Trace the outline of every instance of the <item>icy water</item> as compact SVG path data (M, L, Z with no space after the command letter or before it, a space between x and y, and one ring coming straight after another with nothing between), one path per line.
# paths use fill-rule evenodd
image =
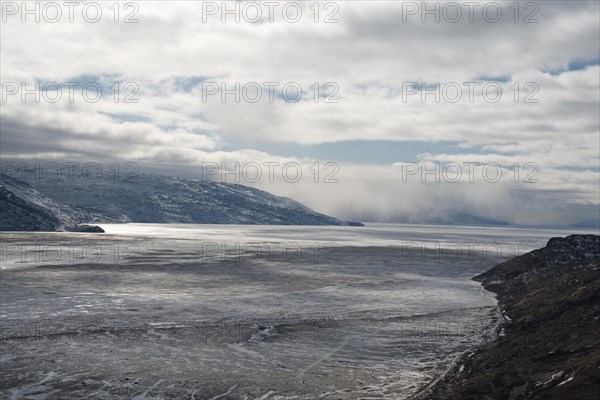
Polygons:
M124 225L102 225L107 234L53 233L2 233L0 296L1 351L0 355L1 399L135 398L140 399L393 399L412 398L444 372L463 351L493 337L498 318L494 296L469 279L509 257L543 246L550 237L568 235L572 231L502 228L446 227L377 224L366 227L310 227L130 224Z

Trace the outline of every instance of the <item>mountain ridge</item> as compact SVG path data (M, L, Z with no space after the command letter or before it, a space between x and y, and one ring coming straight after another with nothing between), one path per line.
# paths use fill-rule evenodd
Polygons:
M317 212L300 203L288 198L273 195L265 191L237 184L210 182L152 174L140 174L132 178L120 180L102 177L91 180L79 175L70 180L37 180L27 183L0 173L3 191L2 203L6 205L2 210L0 230L22 229L29 221L43 220L33 226L37 229L55 230L67 225L90 223L124 223L128 222L149 223L247 224L298 225L362 225L359 223L344 221ZM9 216L8 208L13 213L20 208L21 221ZM34 212L45 214L45 219Z

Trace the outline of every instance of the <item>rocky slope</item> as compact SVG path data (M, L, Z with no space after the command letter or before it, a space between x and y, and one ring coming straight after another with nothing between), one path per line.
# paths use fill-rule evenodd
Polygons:
M496 292L502 312L506 319L496 340L486 344L464 358L431 393L427 393L424 398L449 399L597 399L600 392L600 235L572 235L565 238L552 238L546 247L523 255L498 265L491 270L474 278L482 283L486 289Z
M22 231L26 230L33 231L53 231L58 229L62 224L59 218L50 211L46 209L19 197L9 190L0 185L0 231Z
M301 204L288 198L275 196L260 190L235 184L208 182L156 175L140 174L131 179L116 180L111 177L101 177L93 180L80 176L70 180L52 180L46 179L32 180L27 184L0 173L7 205L9 198L22 200L40 212L58 221L47 221L37 214L14 212L14 207L9 209L1 208L2 230L14 230L18 227L26 227L35 221L36 230L54 230L53 227L70 224L114 222L234 224L317 225L356 225L316 212Z

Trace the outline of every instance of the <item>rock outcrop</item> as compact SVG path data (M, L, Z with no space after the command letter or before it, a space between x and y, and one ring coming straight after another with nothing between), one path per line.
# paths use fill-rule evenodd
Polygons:
M496 340L483 345L477 350L462 359L462 363L424 398L458 399L597 399L600 392L600 235L572 235L565 238L552 238L546 247L523 255L498 265L489 271L474 278L482 283L485 288L497 293L500 307L506 319Z

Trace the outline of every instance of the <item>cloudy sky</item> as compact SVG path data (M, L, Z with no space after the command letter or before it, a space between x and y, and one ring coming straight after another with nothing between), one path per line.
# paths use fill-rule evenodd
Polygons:
M208 166L262 166L263 177L255 182L240 172L238 182L297 199L318 211L348 219L382 221L409 215L442 215L457 211L524 225L568 225L598 220L600 197L600 8L597 1L520 1L432 2L374 1L230 2L220 2L180 1L96 2L82 2L70 9L64 2L27 2L27 11L21 2L2 1L1 48L1 160L78 162L136 162L141 170L201 179ZM302 179L290 179L284 164L301 165ZM273 182L268 178L269 164L273 166Z

